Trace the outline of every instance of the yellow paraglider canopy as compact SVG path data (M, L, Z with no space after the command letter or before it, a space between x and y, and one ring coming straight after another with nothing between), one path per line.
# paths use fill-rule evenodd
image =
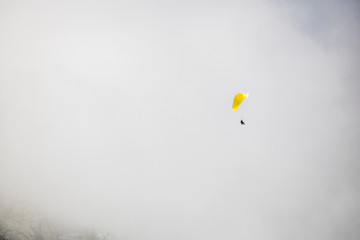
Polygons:
M243 100L247 98L249 94L247 93L240 93L236 95L233 102L232 110L235 111L238 109Z

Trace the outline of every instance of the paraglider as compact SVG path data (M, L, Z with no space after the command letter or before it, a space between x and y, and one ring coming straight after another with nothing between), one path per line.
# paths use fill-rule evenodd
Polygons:
M247 99L249 95L249 93L238 93L240 94L236 94L233 102L232 110L235 111L239 108L244 99ZM245 123L243 119L241 119L240 123L242 124L240 125L245 125Z

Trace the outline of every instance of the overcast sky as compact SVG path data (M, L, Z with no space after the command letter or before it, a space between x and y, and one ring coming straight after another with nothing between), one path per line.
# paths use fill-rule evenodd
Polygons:
M356 1L288 1L284 0L262 1L159 1L10 1L0 0L0 204L5 206L15 198L31 202L51 218L114 233L121 239L210 239L299 240L360 239L360 234L360 98L358 93L360 89L360 4ZM240 92L249 92L250 96L237 112L231 110L234 95ZM239 125L243 116L247 126Z

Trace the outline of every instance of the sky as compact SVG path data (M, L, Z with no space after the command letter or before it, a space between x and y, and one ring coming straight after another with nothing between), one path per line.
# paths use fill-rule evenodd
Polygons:
M109 1L12 1L0 0L0 206L5 207L15 199L31 202L49 218L68 224L90 227L113 233L120 239L250 239L259 240L306 239L311 240L360 239L360 189L359 185L360 133L360 77L360 5L356 0L304 1L271 0L247 1L160 1ZM235 113L231 109L234 96L240 92L250 92L249 96ZM243 117L247 125L241 126L239 122Z

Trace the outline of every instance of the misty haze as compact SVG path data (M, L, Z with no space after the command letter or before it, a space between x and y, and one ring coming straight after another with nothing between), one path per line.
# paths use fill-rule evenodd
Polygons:
M0 240L142 239L205 240L305 240L356 240L360 239L360 29L360 3L356 0L326 0L302 1L298 0L222 1L187 0L181 1L140 0L68 1L0 1ZM241 92L250 93L237 112L231 109L234 96Z

